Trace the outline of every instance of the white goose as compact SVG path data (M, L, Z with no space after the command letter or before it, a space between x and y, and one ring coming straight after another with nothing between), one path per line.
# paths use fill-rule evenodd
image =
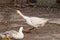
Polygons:
M22 16L26 21L26 23L34 27L44 26L49 20L49 19L36 17L29 17L24 15L18 10L16 10L18 14Z
M20 27L19 32L18 32L14 30L7 31L3 33L0 34L0 35L3 39L5 36L11 37L9 38L19 39L23 39L24 37L24 35L22 31L23 31L23 27ZM5 35L5 34L6 34L7 35Z

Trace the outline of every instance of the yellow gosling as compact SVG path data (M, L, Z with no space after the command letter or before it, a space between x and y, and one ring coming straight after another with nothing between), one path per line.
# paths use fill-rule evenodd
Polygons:
M11 40L9 36L6 35L2 40Z

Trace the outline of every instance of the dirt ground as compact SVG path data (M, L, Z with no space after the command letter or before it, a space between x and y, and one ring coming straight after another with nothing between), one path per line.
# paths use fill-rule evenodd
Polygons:
M26 24L25 20L19 15L15 11L14 8L10 8L10 7L0 7L0 32L4 32L8 30L17 30L18 31L19 27L23 26L24 28L28 28L33 26L30 26L28 24ZM24 33L25 35L24 39L21 40L60 40L60 25L59 24L55 24L55 23L49 23L45 25L44 27L39 27L39 29L36 30L32 30L31 33ZM37 8L31 8L31 7L27 7L27 8L17 8L20 9L22 13L27 16L43 17L43 18L60 18L60 9L59 8L50 8L49 10L48 8L39 8L38 6ZM1 38L0 40L2 40ZM56 34L54 35L54 34ZM57 35L55 36L55 35ZM56 37L57 36L57 37Z

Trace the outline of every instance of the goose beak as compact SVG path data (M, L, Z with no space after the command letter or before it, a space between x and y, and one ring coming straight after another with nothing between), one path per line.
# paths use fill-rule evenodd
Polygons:
M18 13L18 10L15 11Z
M15 11L18 13L20 13L20 11L18 10Z

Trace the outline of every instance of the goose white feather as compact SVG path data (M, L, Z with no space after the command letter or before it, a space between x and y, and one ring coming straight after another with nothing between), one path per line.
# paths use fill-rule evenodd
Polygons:
M49 20L49 19L36 17L29 17L24 15L18 10L17 9L17 13L23 17L26 21L26 23L34 27L44 26Z
M3 39L5 36L5 34L10 37L11 37L15 39L23 39L24 37L24 35L22 31L23 31L23 27L20 27L19 32L18 32L14 30L7 31L3 33L0 33L0 35Z

